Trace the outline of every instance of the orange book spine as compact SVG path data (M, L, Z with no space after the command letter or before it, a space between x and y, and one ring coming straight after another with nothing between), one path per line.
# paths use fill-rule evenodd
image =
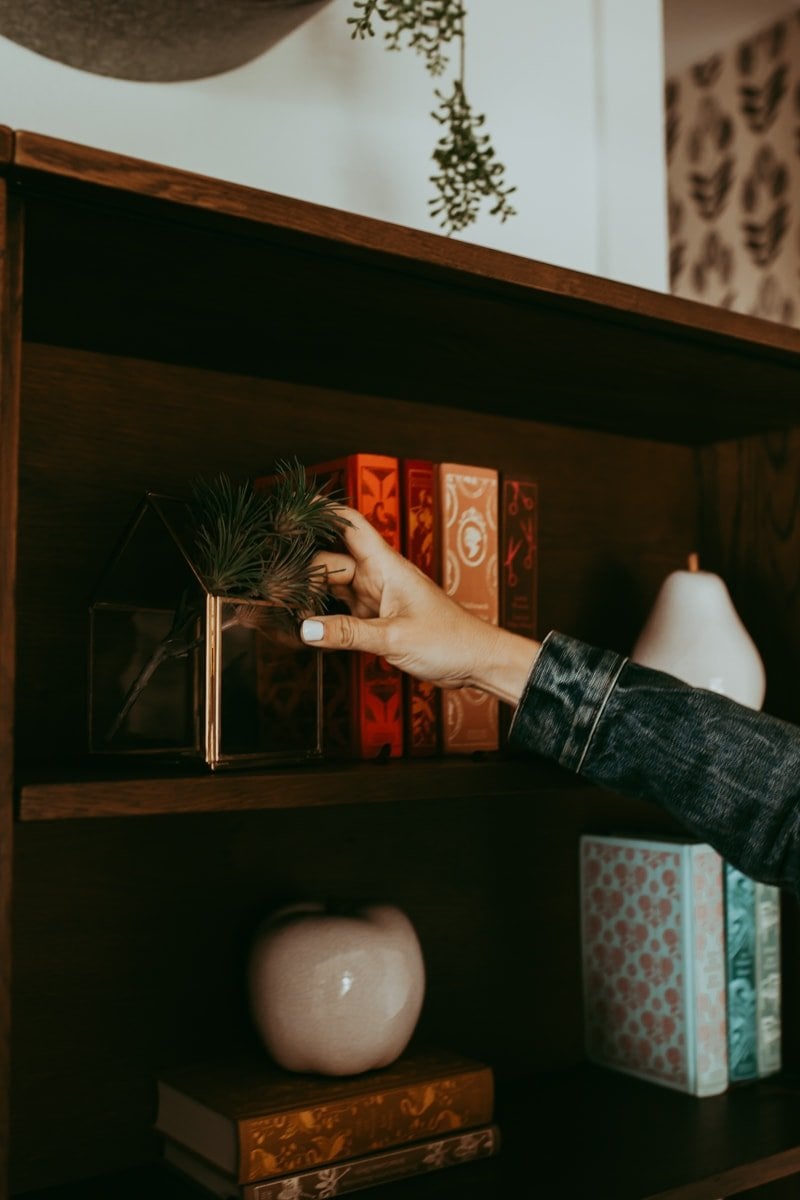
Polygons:
M498 519L499 475L495 468L442 462L437 469L437 510L440 535L440 558L442 586L447 593L476 616L495 625L499 624L499 591L498 562L499 542ZM442 692L442 747L445 753L459 754L496 750L499 746L499 704L496 698L475 687Z
M324 719L323 748L327 754L336 757L371 758L379 756L399 757L403 752L403 674L380 657L365 653L331 652L324 658ZM310 467L309 471L324 490L336 491L348 503L364 515L394 549L401 551L401 529L398 457L365 453L355 453L342 458Z
M492 1120L494 1104L494 1077L489 1065L475 1070L371 1093L262 1117L249 1118L239 1122L239 1183L261 1180L408 1144L440 1134L487 1124Z
M438 569L435 488L435 465L432 461L417 459L402 459L400 464L402 521L402 547L405 557L431 578L438 579ZM431 683L406 675L403 680L405 752L410 757L421 757L435 755L440 747L441 698L439 689Z

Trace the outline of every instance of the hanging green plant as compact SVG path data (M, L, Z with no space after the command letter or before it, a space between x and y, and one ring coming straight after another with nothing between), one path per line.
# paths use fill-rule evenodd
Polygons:
M347 18L355 39L375 36L374 19L378 18L389 25L385 37L388 50L397 51L406 46L422 56L429 74L441 78L449 64L447 49L451 43L458 42L459 69L449 94L435 89L439 109L431 114L444 131L431 156L439 171L430 178L438 194L428 202L431 212L448 235L463 230L477 219L482 203L490 202L490 214L503 221L516 213L508 198L517 189L505 183L505 166L498 161L489 135L483 131L485 115L473 112L465 90L465 8L462 0L353 0L357 15Z

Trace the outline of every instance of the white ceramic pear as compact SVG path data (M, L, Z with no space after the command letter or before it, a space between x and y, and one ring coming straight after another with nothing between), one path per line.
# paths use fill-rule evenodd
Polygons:
M303 903L280 909L265 922L252 943L249 966L250 1005L255 1026L271 1057L286 1070L331 1075L349 1075L389 1065L406 1049L419 1017L426 985L422 950L410 919L399 909L389 904L366 905L347 913L328 911L323 904Z
M689 684L723 694L749 707L760 709L764 699L766 682L764 665L757 648L736 610L726 585L718 575L697 569L695 556L690 556L690 569L673 571L664 581L648 618L631 652L632 661L664 671Z

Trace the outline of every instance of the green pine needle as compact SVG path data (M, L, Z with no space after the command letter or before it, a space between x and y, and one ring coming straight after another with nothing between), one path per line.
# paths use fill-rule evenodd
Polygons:
M292 461L281 460L277 463L275 481L272 491L272 519L274 531L282 537L290 538L302 534L311 533L320 543L333 544L339 539L343 526L348 523L340 514L342 499L337 493L320 494L315 477L308 477L305 468L296 459Z
M312 564L318 548L336 543L347 521L341 513L341 501L334 495L322 495L299 461L279 461L274 471L272 488L256 491L250 482L234 485L224 473L211 480L197 479L192 490L198 567L211 594L265 600L299 617L323 611L326 591L325 573Z
M200 560L198 565L210 591L215 594L253 595L262 575L264 545L272 530L270 507L266 497L254 491L250 484L233 485L226 475L222 474L210 482L199 478L193 486L193 497L196 516L196 544Z

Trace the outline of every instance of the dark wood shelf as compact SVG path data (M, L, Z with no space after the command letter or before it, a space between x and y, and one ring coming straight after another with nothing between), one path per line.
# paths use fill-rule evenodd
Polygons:
M501 1152L493 1158L358 1192L366 1200L395 1196L416 1200L445 1197L506 1199L510 1195L543 1195L566 1198L599 1195L614 1200L713 1200L785 1177L800 1169L800 1087L779 1079L735 1088L720 1096L699 1099L610 1072L585 1066L536 1079L531 1084L499 1092L497 1115L502 1137ZM156 1164L119 1174L26 1194L26 1200L192 1200L208 1195L166 1168Z
M410 914L424 946L428 979L423 1032L495 1064L503 1148L497 1158L359 1194L442 1200L537 1195L625 1200L712 1200L800 1175L800 1089L783 1077L703 1101L605 1072L570 1068L583 1055L576 848L582 831L675 829L665 811L599 790L549 765L508 757L309 764L240 772L86 762L87 599L117 537L146 488L184 494L198 476L260 474L282 456L320 463L358 448L533 474L540 484L538 625L627 653L665 576L696 549L708 569L720 572L763 655L770 684L767 710L796 720L800 638L798 470L800 459L800 330L445 238L0 126L0 662L0 1186L41 1200L195 1200L201 1193L153 1162L152 1080L160 1062L230 1049L252 1035L241 973L250 933L268 909L291 898L388 896ZM797 1069L798 922L793 910L784 925L784 1063Z
M29 341L380 396L690 444L793 426L800 422L796 369L800 330L401 226L125 158L26 132L17 132L8 172L26 196L27 249L24 336ZM397 354L398 345L424 347L424 373L415 354Z
M377 761L339 764L323 763L251 772L186 773L165 771L123 775L87 771L22 783L19 793L18 819L28 821L144 816L148 815L299 808L358 804L371 805L404 801L435 801L486 796L516 796L566 787L582 789L588 786L548 764L488 755L480 758Z

